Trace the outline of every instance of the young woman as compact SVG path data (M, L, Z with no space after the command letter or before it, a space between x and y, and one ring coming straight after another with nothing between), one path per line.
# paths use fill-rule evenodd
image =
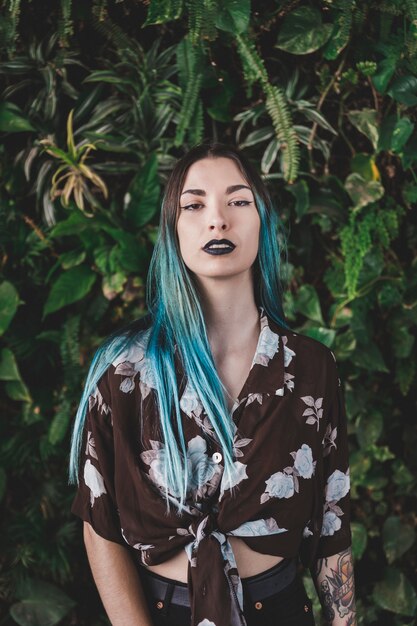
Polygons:
M194 147L177 163L167 183L162 208L160 230L148 274L147 293L148 315L109 337L93 358L74 426L70 467L71 480L79 484L72 511L84 520L84 538L93 577L113 626L299 626L315 624L311 605L298 570L298 560L310 569L328 625L356 625L350 521L350 485L346 418L341 385L333 352L320 342L292 331L284 320L277 229L279 221L267 191L255 168L234 147L210 142Z

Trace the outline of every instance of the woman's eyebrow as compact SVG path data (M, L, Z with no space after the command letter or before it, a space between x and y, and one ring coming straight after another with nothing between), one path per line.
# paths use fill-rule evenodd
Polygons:
M226 195L229 195L234 192L244 188L249 190L252 191L250 187L246 185L240 184L236 184L238 185L232 185L226 188ZM183 195L187 193L192 193L190 194L205 196L206 194L205 190L199 189L189 189L185 191L180 195Z

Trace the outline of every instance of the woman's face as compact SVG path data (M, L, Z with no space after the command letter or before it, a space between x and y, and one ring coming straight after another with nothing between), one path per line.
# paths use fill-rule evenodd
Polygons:
M181 254L185 264L193 273L200 277L215 278L231 277L249 271L257 256L259 243L260 221L253 194L237 165L232 159L221 157L212 158L208 157L193 163L189 168L181 191L179 215L177 223L177 232ZM232 247L203 249L209 241L225 239L232 243Z

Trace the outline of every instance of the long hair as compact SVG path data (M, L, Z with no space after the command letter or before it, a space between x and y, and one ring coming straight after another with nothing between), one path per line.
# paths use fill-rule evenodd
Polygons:
M285 237L280 229L281 223L267 189L257 171L241 152L233 146L216 142L207 142L195 146L178 160L168 179L163 197L159 232L149 267L146 289L146 304L149 312L147 316L110 335L94 355L76 416L72 437L70 459L70 482L78 482L79 457L88 399L100 378L112 362L135 341L144 328L150 328L146 351L146 356L152 369L159 419L159 425L165 450L163 455L165 495L168 511L171 500L180 511L186 503L189 483L187 449L184 437L174 357L177 350L187 383L199 399L223 452L225 478L228 484L234 485L232 478L235 471L233 453L234 425L227 407L224 386L218 375L211 350L197 286L180 253L177 230L181 194L189 166L204 158L226 157L234 161L253 192L260 219L260 228L258 253L253 265L254 298L258 307L262 306L266 314L284 328L289 328L284 316L282 302L281 255L286 254ZM172 498L174 493L179 499Z

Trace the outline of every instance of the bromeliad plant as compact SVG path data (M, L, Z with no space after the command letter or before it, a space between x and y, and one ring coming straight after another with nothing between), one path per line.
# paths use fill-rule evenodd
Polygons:
M107 200L109 192L104 181L94 170L92 166L86 164L86 160L92 150L96 150L100 139L93 143L82 142L75 146L73 128L73 118L74 108L69 113L67 121L67 151L60 149L50 138L39 140L45 151L56 159L60 160L61 164L52 177L50 194L51 200L61 197L61 203L67 209L72 195L76 205L87 217L92 217L95 212L86 210L86 200L93 209L101 206L89 186L89 181L96 190L100 191Z

